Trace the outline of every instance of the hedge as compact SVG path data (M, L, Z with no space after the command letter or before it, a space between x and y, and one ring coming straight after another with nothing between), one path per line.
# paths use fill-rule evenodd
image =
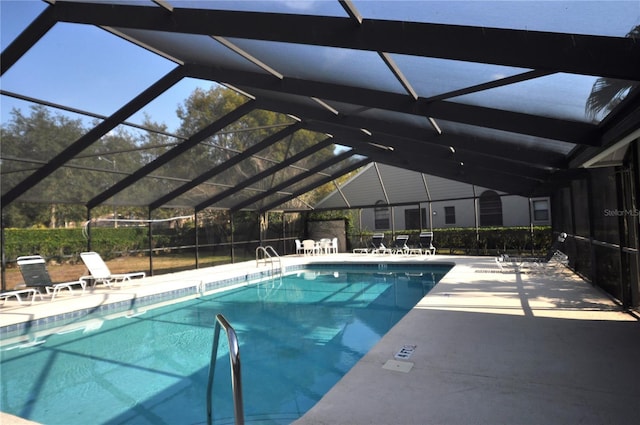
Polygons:
M491 227L479 228L477 232L475 228L457 228L433 229L434 235L433 244L441 254L494 255L503 253L514 254L530 253L537 255L545 253L551 245L552 237L551 227L545 226L535 226L532 233L530 227ZM395 236L392 232L385 232L385 243L390 244L396 235L406 234L410 236L409 245L416 245L419 241L419 230L401 230L395 232ZM373 231L361 234L354 234L349 237L352 242L352 248L357 248L364 244L360 240L367 244Z
M551 246L552 236L551 227L533 227L533 235L529 227L513 227L479 228L477 237L475 228L458 228L434 229L434 244L440 253L483 255L505 253L526 253L543 254ZM48 259L55 259L59 261L76 261L79 253L87 250L87 241L81 229L6 229L4 233L5 237L5 257L8 262L14 262L18 256L38 254ZM100 252L103 257L107 258L148 249L148 235L146 227L123 227L119 228L92 228L92 250ZM181 230L171 229L154 232L153 241L154 247L172 247L192 244L194 239L193 229L186 228ZM361 246L360 239L368 243L371 233L350 234L350 249ZM419 230L394 232L410 235L410 244L416 244L419 239ZM387 243L391 242L394 236L390 231L385 233Z
M18 256L39 254L48 259L53 258L59 261L75 261L78 254L87 250L87 240L83 234L82 229L5 229L5 257L8 262L14 262ZM128 252L147 248L147 229L138 227L124 227L122 228L100 228L92 229L92 249L108 257Z

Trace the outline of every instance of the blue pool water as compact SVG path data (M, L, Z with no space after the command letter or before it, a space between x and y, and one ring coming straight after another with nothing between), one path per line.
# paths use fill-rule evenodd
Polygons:
M450 268L436 266L429 270L394 271L381 273L324 269L300 271L296 274L211 295L115 318L102 317L71 324L53 333L32 337L30 343L3 347L1 354L1 388L0 410L49 425L124 424L200 424L206 421L206 385L216 313L222 313L236 330L240 344L245 419L249 423L281 424L293 422L312 407ZM214 422L233 423L233 406L226 338L222 337L217 363L214 393Z

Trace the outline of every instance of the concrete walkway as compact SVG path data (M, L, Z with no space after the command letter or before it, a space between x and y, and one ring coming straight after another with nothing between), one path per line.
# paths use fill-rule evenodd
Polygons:
M493 258L484 257L339 254L312 257L290 256L281 258L286 266L311 262L370 262L455 263L455 268L406 316L340 381L307 414L297 421L296 425L389 424L399 425L422 424L640 424L640 324L634 316L625 313L602 292L562 268L522 273L510 268L501 273ZM217 279L256 269L255 261L148 278L139 284L118 290L97 290L89 294L23 306L9 304L0 310L0 326L60 313L136 297L175 288L177 281L188 286L216 275ZM25 423L0 413L0 424ZM404 346L409 346L409 357L399 359L395 356Z
M525 273L512 272L498 273L492 260L482 258L454 258L458 265L349 372L320 402L298 421L296 425L378 424L640 424L640 323L631 315L623 313L606 295L564 269ZM396 360L395 355L405 345L416 346L409 359Z

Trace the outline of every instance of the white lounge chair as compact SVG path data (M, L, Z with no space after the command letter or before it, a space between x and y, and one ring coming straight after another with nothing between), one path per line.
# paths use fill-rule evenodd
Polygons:
M73 287L79 287L83 294L85 290L86 282L81 279L76 281L72 281L56 283L52 282L51 278L46 267L45 259L41 255L18 256L17 263L23 278L25 287L28 289L34 289L42 296L41 289L44 289L47 295L51 295L52 301L62 289L66 289L73 294ZM32 303L36 295L32 293Z
M384 244L384 233L379 233L377 234L373 234L370 243L370 247L366 248L357 248L353 249L353 253L371 253L375 254L380 253L385 254L389 254L393 253L393 249L387 248Z
M433 232L429 231L430 232L424 232L420 233L419 238L419 245L425 254L435 255L436 251L436 247L433 244Z
M36 296L40 295L40 299L42 296L38 290L34 288L24 288L22 289L18 289L4 292L0 293L0 300L3 301L3 305L11 298L15 297L18 303L22 305L22 297L25 296L26 298L31 297L31 305L35 300Z
M391 248L395 254L406 254L409 252L410 248L407 244L408 242L409 236L407 235L397 235L395 239Z
M104 284L109 287L113 288L115 284L119 284L130 283L131 280L135 278L144 278L147 274L144 272L137 272L118 274L112 274L105 262L97 252L84 252L80 254L82 260L89 271L90 275L81 277L84 280L92 280L94 288L96 284Z

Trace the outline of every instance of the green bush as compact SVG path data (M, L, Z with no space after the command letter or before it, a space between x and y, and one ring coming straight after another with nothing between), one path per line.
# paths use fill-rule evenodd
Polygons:
M550 227L533 227L533 234L529 227L493 228L479 228L477 234L475 228L458 228L434 229L434 244L440 253L478 255L494 255L502 253L515 254L531 254L538 255L546 253L552 242L552 233ZM5 258L12 263L18 256L38 254L48 259L55 259L59 261L76 261L79 253L88 250L88 242L81 229L5 229ZM148 250L148 231L146 227L121 227L119 228L95 228L91 230L92 242L91 249L98 252L106 259L130 253ZM194 228L186 227L182 229L164 229L153 232L153 248L189 246L195 243ZM350 249L361 246L360 239L368 243L371 233L349 234ZM395 232L410 235L410 244L416 244L419 240L419 230ZM391 232L386 232L386 241L391 242L394 236Z
M88 242L81 229L5 229L5 257L9 262L14 261L18 256L39 254L48 259L53 258L59 261L74 260L79 253L88 250ZM97 228L91 230L92 240L91 249L100 253L108 258L128 252L147 248L147 229L138 227L124 227L122 228Z
M86 241L83 237L81 229L5 229L5 257L10 261L15 260L18 256L39 254L46 258L63 258L85 250L86 246Z
M552 235L551 228L547 226L535 226L532 233L530 227L495 227L479 228L476 233L476 228L456 228L434 229L434 245L440 253L475 255L495 255L504 253L511 254L527 254L538 255L546 253L552 242ZM395 232L395 235L406 234L410 235L409 244L416 245L419 241L419 230L403 230ZM360 247L359 240L369 241L372 233L365 234L351 234L350 238L353 247ZM395 236L390 232L385 232L385 242L391 243Z

